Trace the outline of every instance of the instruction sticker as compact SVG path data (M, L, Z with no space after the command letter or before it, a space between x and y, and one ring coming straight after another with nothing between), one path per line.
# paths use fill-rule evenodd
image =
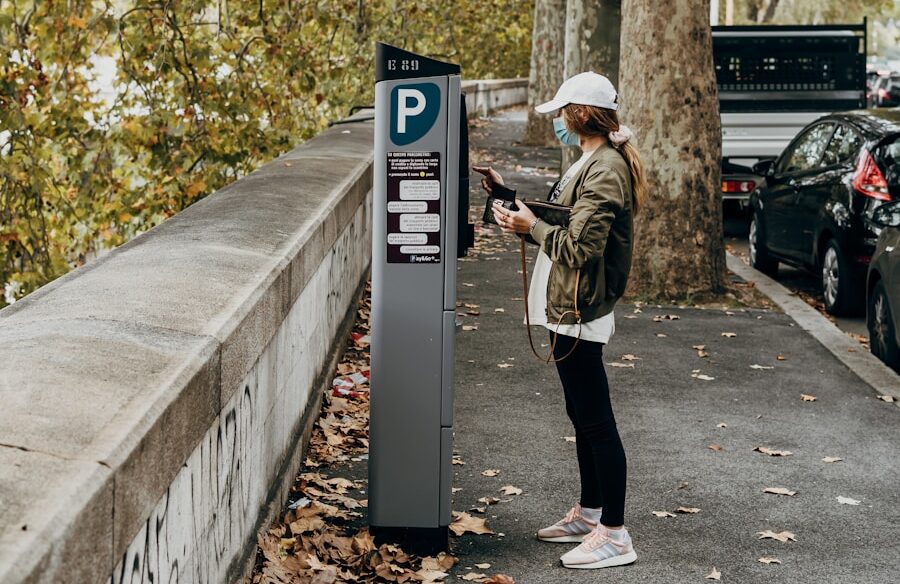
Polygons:
M387 152L387 263L441 263L441 183L440 152Z

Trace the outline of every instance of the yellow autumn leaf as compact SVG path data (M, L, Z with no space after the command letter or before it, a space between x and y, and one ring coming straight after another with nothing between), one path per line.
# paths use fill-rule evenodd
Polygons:
M204 191L207 187L206 182L201 179L190 184L186 189L186 194L189 198L193 198Z

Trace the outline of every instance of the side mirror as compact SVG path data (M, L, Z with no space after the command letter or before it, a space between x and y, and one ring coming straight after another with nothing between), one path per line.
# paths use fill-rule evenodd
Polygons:
M752 171L756 174L768 178L774 176L774 167L775 159L765 159L759 161L752 166Z
M875 209L871 217L872 222L881 227L900 227L900 201L896 201L884 204Z

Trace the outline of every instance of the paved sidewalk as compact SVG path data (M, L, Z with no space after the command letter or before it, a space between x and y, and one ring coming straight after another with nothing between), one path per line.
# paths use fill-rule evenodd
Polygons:
M454 552L461 560L454 572L462 577L474 563L489 562L492 568L481 572L510 574L519 584L609 581L667 583L700 582L716 566L723 582L846 583L900 583L900 506L900 412L895 405L879 401L871 389L784 314L773 311L663 308L621 305L616 309L617 329L605 355L618 424L628 456L627 522L639 560L630 566L591 572L562 569L557 560L571 545L537 542L534 530L557 519L576 501L578 484L574 445L562 437L575 434L565 415L561 388L554 366L540 363L531 355L523 327L517 240L492 227L481 235L481 252L459 266L459 301L479 306L458 308L481 313L460 317L479 328L459 333L457 340L455 448L464 464L456 469L454 510L467 511L487 495L511 500L487 508L487 526L505 535L467 535L454 539ZM555 150L522 149L512 144L523 128L524 111L503 114L472 132L474 147L491 147L497 169L527 197L543 197L557 163ZM793 532L795 543L758 538L757 531ZM659 518L652 511L674 511L680 506L701 508L698 513ZM523 489L522 496L503 497L497 490L507 484ZM770 456L753 450L757 446L792 452L791 456ZM795 496L762 493L766 487L788 487ZM473 215L479 216L483 197L473 193ZM547 332L536 328L535 341L547 344ZM759 563L761 556L776 556L782 564ZM839 504L838 496L861 501L858 505ZM693 345L704 345L709 357L701 358ZM498 476L482 476L485 469L500 469ZM801 401L801 393L816 396L816 401ZM841 462L825 463L822 457L841 457ZM472 163L485 161L476 151ZM677 314L678 320L653 318ZM621 360L628 353L640 359Z

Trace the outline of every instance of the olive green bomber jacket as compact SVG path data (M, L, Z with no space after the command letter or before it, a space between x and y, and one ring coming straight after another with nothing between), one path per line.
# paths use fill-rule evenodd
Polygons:
M552 261L547 287L547 320L555 324L562 317L562 324L577 323L575 289L577 272L581 272L577 297L577 308L583 323L609 314L624 292L631 266L633 242L633 216L631 175L626 161L620 152L607 143L597 148L561 192L557 203L573 206L568 227L552 225L539 220L532 231L532 237Z

